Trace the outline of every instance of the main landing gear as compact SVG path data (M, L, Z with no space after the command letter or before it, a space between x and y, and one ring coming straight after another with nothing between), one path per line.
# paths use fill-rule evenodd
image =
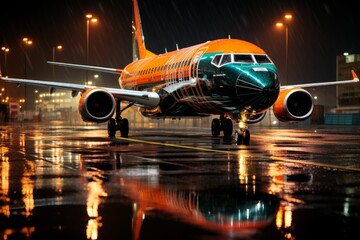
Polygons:
M129 124L128 119L124 118L121 117L121 113L125 110L135 104L133 103L132 103L128 105L123 109L121 111L120 106L120 100L117 100L116 103L116 115L115 119L113 118L111 118L108 122L108 136L110 137L114 137L116 133L117 130L119 130L121 135L121 137L128 137L129 129Z
M250 143L250 132L246 123L246 120L252 113L246 109L239 115L240 120L239 123L239 127L234 133L234 139L236 143L236 144L243 145L249 145ZM216 119L216 118L212 120L211 128L212 136L219 136L221 131L223 131L224 137L230 137L232 136L233 126L232 121L230 118L226 118L224 115L220 115L220 119Z
M211 128L212 136L219 136L221 131L223 131L224 137L231 137L233 129L233 124L231 119L223 117L225 116L221 114L220 119L214 118L212 121Z

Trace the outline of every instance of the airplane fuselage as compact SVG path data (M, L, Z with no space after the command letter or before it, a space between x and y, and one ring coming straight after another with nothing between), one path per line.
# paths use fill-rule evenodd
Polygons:
M214 41L209 41L201 44L135 61L125 68L119 80L121 87L130 90L143 90L157 92L161 99L159 106L150 110L142 109L142 113L147 116L167 116L171 117L178 116L193 116L229 113L229 116L237 116L243 108L248 108L257 113L261 113L268 109L276 100L279 93L279 82L276 68L263 50L255 45L245 41L232 39L222 39Z

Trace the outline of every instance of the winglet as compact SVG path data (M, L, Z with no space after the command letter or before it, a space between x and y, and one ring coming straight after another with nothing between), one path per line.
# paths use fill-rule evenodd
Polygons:
M359 79L356 74L354 70L351 70L353 78L353 80L358 82L359 80Z

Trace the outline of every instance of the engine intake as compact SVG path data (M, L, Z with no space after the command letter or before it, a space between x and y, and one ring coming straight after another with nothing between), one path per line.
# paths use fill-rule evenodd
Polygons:
M273 108L274 114L278 120L285 122L294 121L302 121L307 119L312 114L313 110L313 99L311 94L307 91L303 89L299 88L291 88L293 89L288 89L281 91L278 98L274 104L274 110Z
M93 88L95 89L90 89L84 92L81 97L79 103L79 111L81 116L84 121L91 122L104 122L110 119L113 115L115 110L116 104L113 95L104 89L98 88Z

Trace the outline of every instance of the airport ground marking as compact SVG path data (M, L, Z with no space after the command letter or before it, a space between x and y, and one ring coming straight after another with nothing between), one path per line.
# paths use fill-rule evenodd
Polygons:
M123 140L125 140L131 142L145 143L147 144L158 145L162 146L180 148L193 150L206 151L211 152L224 153L228 154L232 152L230 151L213 149L198 147L194 147L192 146L175 144L158 142L154 141L143 140L139 139L129 138L118 137L118 139Z
M192 146L175 144L158 142L131 138L117 137L117 139L132 142L144 143L154 145L158 145L162 146L178 148L194 150L212 152L230 154L235 155L239 155L238 151L221 150L198 147L194 147ZM312 162L314 161L308 161L292 159L288 159L281 157L276 157L272 156L268 159L279 161L295 163L306 165L318 166L321 167L326 168L339 169L349 171L355 171L360 172L360 168L343 166L331 164ZM236 149L238 150L242 150L241 147L240 149Z

